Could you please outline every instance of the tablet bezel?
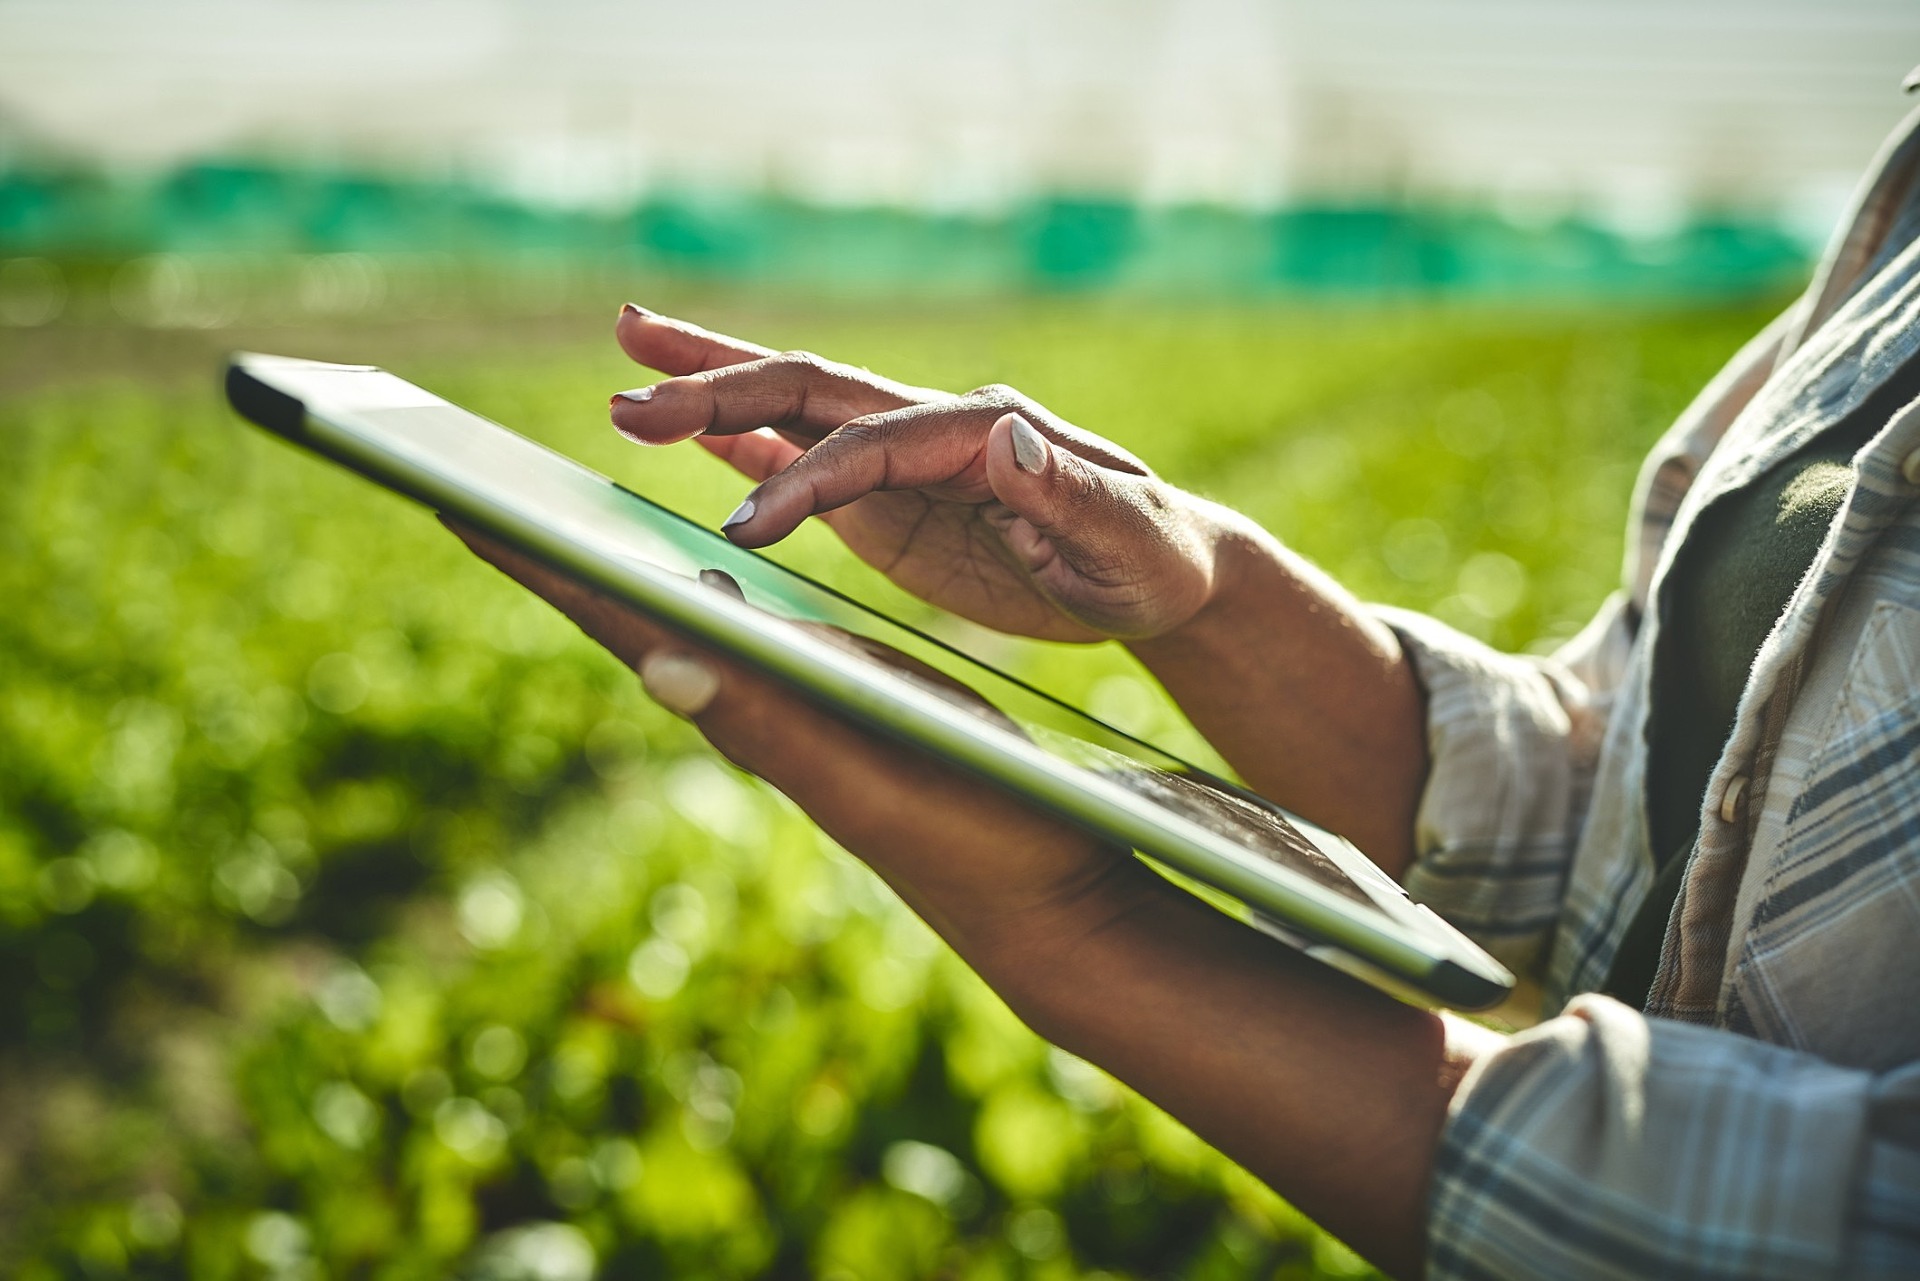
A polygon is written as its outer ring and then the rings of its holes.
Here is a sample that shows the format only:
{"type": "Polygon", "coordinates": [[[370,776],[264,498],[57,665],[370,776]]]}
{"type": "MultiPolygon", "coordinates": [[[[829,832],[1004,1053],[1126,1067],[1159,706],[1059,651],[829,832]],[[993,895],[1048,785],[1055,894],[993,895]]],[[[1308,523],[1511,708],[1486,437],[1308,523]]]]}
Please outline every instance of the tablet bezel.
{"type": "MultiPolygon", "coordinates": [[[[1472,1010],[1496,1004],[1510,992],[1514,979],[1498,962],[1403,893],[1354,851],[1372,877],[1341,868],[1373,905],[1372,913],[1287,867],[1241,849],[1208,828],[945,700],[876,663],[850,663],[848,653],[797,625],[634,556],[621,557],[566,529],[566,515],[497,486],[462,480],[373,416],[395,409],[445,407],[534,450],[569,480],[680,521],[742,554],[709,531],[553,450],[373,366],[343,365],[242,352],[229,359],[227,396],[243,417],[434,509],[475,526],[684,633],[773,675],[829,707],[954,762],[1093,832],[1121,843],[1244,904],[1261,926],[1329,963],[1400,995],[1472,1010]]],[[[773,570],[831,595],[897,629],[905,626],[767,559],[756,557],[773,570]]],[[[1292,819],[1269,802],[1251,797],[1270,811],[1292,819]]]]}

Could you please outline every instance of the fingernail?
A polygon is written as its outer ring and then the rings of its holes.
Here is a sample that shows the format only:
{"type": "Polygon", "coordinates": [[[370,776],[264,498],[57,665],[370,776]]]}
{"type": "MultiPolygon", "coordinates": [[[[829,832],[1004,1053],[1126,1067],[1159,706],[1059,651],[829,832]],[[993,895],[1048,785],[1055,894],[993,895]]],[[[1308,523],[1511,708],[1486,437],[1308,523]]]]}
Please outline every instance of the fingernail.
{"type": "Polygon", "coordinates": [[[657,651],[643,658],[638,672],[644,688],[653,699],[669,711],[684,717],[696,716],[708,707],[719,691],[719,675],[710,665],[688,654],[657,651]]]}
{"type": "Polygon", "coordinates": [[[725,593],[744,603],[745,599],[744,592],[735,578],[724,571],[714,568],[708,568],[698,571],[698,582],[725,593]]]}
{"type": "Polygon", "coordinates": [[[1022,416],[1016,414],[1012,416],[1011,438],[1016,465],[1025,472],[1037,475],[1045,469],[1049,454],[1049,447],[1044,437],[1022,416]]]}
{"type": "Polygon", "coordinates": [[[742,502],[722,523],[720,527],[723,531],[748,522],[754,517],[756,510],[756,504],[750,496],[742,502]]]}
{"type": "Polygon", "coordinates": [[[653,314],[649,310],[631,302],[627,302],[622,306],[621,315],[632,314],[642,316],[649,316],[653,314]]]}
{"type": "Polygon", "coordinates": [[[653,399],[654,391],[653,386],[648,386],[622,391],[615,393],[616,397],[637,403],[645,403],[653,399]]]}

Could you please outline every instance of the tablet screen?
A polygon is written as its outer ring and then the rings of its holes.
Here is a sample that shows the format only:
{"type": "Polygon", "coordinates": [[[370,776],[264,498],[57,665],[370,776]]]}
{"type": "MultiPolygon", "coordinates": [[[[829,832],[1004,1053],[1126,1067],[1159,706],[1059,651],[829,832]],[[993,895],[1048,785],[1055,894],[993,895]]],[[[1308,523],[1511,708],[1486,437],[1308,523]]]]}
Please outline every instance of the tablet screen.
{"type": "Polygon", "coordinates": [[[757,554],[478,416],[430,396],[387,373],[368,371],[349,374],[352,417],[382,432],[386,448],[413,453],[474,489],[510,492],[517,505],[539,508],[569,539],[613,560],[633,560],[692,579],[710,570],[726,574],[748,604],[834,640],[859,661],[875,662],[956,706],[1007,724],[1054,755],[1109,779],[1354,903],[1376,907],[1378,893],[1398,897],[1398,889],[1349,846],[1328,834],[1305,830],[1257,798],[949,646],[757,554]],[[1361,888],[1355,877],[1373,882],[1376,895],[1361,888]]]}
{"type": "Polygon", "coordinates": [[[567,458],[378,369],[242,354],[228,368],[228,394],[238,410],[257,423],[431,507],[448,512],[619,596],[700,640],[789,682],[810,697],[993,780],[1037,804],[1138,850],[1184,885],[1224,908],[1236,903],[1262,925],[1335,966],[1405,995],[1412,990],[1464,1008],[1488,1007],[1512,990],[1512,976],[1458,932],[1410,902],[1400,887],[1345,841],[916,630],[725,539],[567,458]]]}

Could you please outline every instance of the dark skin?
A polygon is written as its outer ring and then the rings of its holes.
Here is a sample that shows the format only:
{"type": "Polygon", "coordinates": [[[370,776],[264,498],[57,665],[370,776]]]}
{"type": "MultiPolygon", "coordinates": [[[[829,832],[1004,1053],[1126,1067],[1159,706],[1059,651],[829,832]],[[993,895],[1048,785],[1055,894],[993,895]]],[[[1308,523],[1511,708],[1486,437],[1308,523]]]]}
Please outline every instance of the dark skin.
{"type": "MultiPolygon", "coordinates": [[[[820,515],[864,558],[933,602],[1003,630],[1064,640],[1124,639],[1249,782],[1310,817],[1350,834],[1394,872],[1411,856],[1411,817],[1426,764],[1418,687],[1392,636],[1331,583],[1244,520],[1160,482],[1139,461],[999,387],[952,398],[809,357],[787,356],[632,308],[621,314],[618,339],[635,360],[673,375],[643,400],[615,398],[614,423],[633,439],[659,444],[693,437],[755,481],[753,515],[727,527],[735,542],[761,547],[820,515]]],[[[1388,1272],[1421,1273],[1432,1157],[1451,1094],[1468,1065],[1499,1038],[1451,1016],[1406,1006],[1345,978],[1203,905],[1129,857],[985,784],[846,724],[781,687],[496,544],[457,530],[484,557],[553,603],[639,675],[660,702],[691,720],[726,757],[787,793],[837,842],[867,862],[1041,1035],[1107,1069],[1173,1114],[1388,1272]]]]}
{"type": "Polygon", "coordinates": [[[954,395],[910,386],[800,351],[782,353],[628,305],[618,320],[615,337],[635,362],[675,375],[646,389],[647,400],[612,399],[613,425],[634,441],[657,446],[691,438],[756,482],[753,517],[725,531],[740,546],[775,543],[810,515],[825,520],[858,555],[922,598],[996,630],[1056,640],[1122,639],[1162,683],[1205,736],[1257,791],[1351,839],[1396,877],[1411,859],[1413,818],[1426,768],[1422,695],[1392,633],[1338,585],[1246,518],[1164,483],[1137,459],[1003,386],[954,395]],[[1011,445],[1013,417],[1024,418],[1046,442],[1047,458],[1038,476],[1018,468],[1011,445]]]}

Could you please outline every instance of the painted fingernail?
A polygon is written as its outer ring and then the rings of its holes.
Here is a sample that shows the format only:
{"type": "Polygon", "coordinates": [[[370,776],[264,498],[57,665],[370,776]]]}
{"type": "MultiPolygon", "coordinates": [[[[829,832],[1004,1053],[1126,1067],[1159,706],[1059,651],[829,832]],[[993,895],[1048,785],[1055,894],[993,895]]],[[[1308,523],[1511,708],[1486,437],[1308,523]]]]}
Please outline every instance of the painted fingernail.
{"type": "Polygon", "coordinates": [[[745,599],[744,592],[737,581],[733,576],[722,570],[715,568],[707,568],[699,571],[697,580],[702,584],[727,594],[744,603],[745,599]]]}
{"type": "Polygon", "coordinates": [[[1049,454],[1049,447],[1044,437],[1023,417],[1017,414],[1012,416],[1011,439],[1016,466],[1025,472],[1037,475],[1045,469],[1049,454]]]}
{"type": "Polygon", "coordinates": [[[615,393],[616,397],[637,403],[645,403],[653,399],[654,389],[651,385],[615,393]]]}
{"type": "Polygon", "coordinates": [[[657,651],[643,658],[638,671],[643,687],[654,700],[671,712],[684,717],[695,717],[709,706],[719,691],[719,674],[706,663],[688,654],[657,651]]]}
{"type": "Polygon", "coordinates": [[[723,531],[748,522],[754,517],[756,510],[755,501],[749,496],[722,522],[721,527],[723,531]]]}

